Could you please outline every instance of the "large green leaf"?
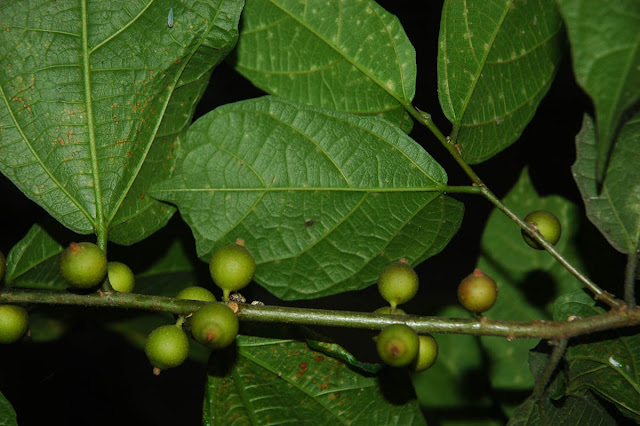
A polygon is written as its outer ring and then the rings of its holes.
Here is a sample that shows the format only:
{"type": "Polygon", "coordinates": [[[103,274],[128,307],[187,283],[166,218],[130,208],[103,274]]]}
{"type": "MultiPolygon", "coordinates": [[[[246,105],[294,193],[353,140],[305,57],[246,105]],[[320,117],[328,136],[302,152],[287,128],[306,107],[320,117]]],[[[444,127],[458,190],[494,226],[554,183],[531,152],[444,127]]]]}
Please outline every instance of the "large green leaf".
{"type": "Polygon", "coordinates": [[[622,129],[613,150],[601,187],[599,187],[596,174],[596,164],[599,157],[596,140],[596,132],[592,119],[585,115],[580,133],[576,136],[576,149],[577,157],[572,169],[573,174],[584,201],[587,215],[614,248],[624,253],[636,252],[640,239],[640,167],[640,114],[636,114],[622,129]]]}
{"type": "MultiPolygon", "coordinates": [[[[481,240],[481,255],[477,266],[496,281],[499,289],[497,303],[486,314],[490,319],[527,321],[550,319],[552,302],[560,295],[581,287],[579,281],[545,251],[534,250],[523,241],[519,227],[500,211],[495,209],[489,219],[481,240]]],[[[576,250],[575,238],[578,231],[580,209],[560,196],[539,197],[525,169],[517,183],[502,201],[521,217],[534,210],[546,209],[558,217],[563,226],[562,237],[555,247],[561,252],[577,267],[581,266],[576,250]]],[[[494,337],[482,337],[481,341],[492,361],[490,375],[493,386],[504,389],[528,389],[533,385],[534,379],[527,367],[529,351],[538,342],[532,339],[510,341],[494,337]]]]}
{"type": "Polygon", "coordinates": [[[196,103],[208,82],[210,72],[235,44],[242,2],[229,0],[177,2],[172,0],[106,2],[94,0],[58,1],[35,0],[30,2],[4,2],[0,9],[0,57],[4,61],[0,71],[0,151],[0,171],[8,177],[30,198],[42,206],[56,219],[75,232],[87,234],[114,227],[113,240],[127,245],[140,240],[164,225],[174,210],[146,196],[146,190],[152,183],[169,177],[173,167],[176,139],[189,123],[196,103]],[[177,25],[169,29],[166,18],[171,6],[177,25]]]}
{"type": "Polygon", "coordinates": [[[66,245],[70,243],[73,234],[52,220],[46,220],[41,223],[34,224],[23,238],[12,248],[7,257],[7,269],[6,282],[8,287],[32,288],[37,289],[66,289],[68,285],[61,276],[59,270],[59,258],[66,245]]]}
{"type": "Polygon", "coordinates": [[[513,426],[525,425],[530,426],[553,426],[557,425],[572,426],[615,426],[617,422],[587,389],[564,398],[561,402],[555,404],[548,398],[537,399],[530,397],[514,412],[509,421],[508,425],[513,426]]]}
{"type": "Polygon", "coordinates": [[[229,369],[220,366],[224,362],[218,354],[213,353],[210,362],[212,370],[208,377],[205,393],[203,425],[247,424],[260,425],[287,423],[329,425],[422,425],[426,424],[415,399],[402,399],[400,395],[412,387],[407,383],[405,389],[383,389],[384,382],[375,376],[364,376],[347,367],[343,362],[310,350],[306,344],[293,340],[238,336],[237,358],[229,369]],[[391,393],[391,397],[397,399],[392,402],[385,397],[383,392],[391,393]]]}
{"type": "Polygon", "coordinates": [[[187,131],[174,177],[156,186],[152,193],[156,197],[177,204],[182,216],[192,229],[200,258],[208,261],[215,249],[243,238],[258,264],[255,280],[281,299],[313,298],[363,288],[376,281],[381,269],[392,261],[405,257],[414,265],[439,252],[456,232],[461,222],[463,207],[459,202],[442,194],[447,180],[444,170],[414,141],[396,127],[378,117],[362,117],[298,104],[276,97],[264,97],[221,107],[199,119],[187,131]]]}
{"type": "Polygon", "coordinates": [[[386,11],[372,0],[312,0],[303,2],[295,0],[248,0],[243,14],[235,68],[265,92],[303,103],[358,114],[380,114],[409,132],[413,122],[402,106],[410,103],[415,94],[416,68],[415,51],[397,18],[386,11]]]}
{"type": "MultiPolygon", "coordinates": [[[[606,336],[586,337],[575,341],[567,350],[566,358],[569,365],[567,389],[569,393],[576,393],[585,388],[590,389],[616,405],[625,415],[640,423],[640,372],[637,368],[640,364],[640,335],[637,328],[623,332],[609,332],[606,336]]],[[[594,300],[581,291],[569,294],[559,299],[556,303],[554,311],[554,320],[565,320],[573,314],[583,318],[604,313],[603,309],[595,306],[594,300]]]]}
{"type": "Polygon", "coordinates": [[[614,142],[625,111],[640,99],[640,21],[640,3],[636,0],[617,0],[604,2],[600,0],[556,0],[566,24],[571,45],[574,71],[578,82],[593,99],[597,121],[596,176],[599,183],[604,179],[614,142]]]}
{"type": "Polygon", "coordinates": [[[1,392],[0,395],[0,426],[18,426],[16,414],[13,408],[9,402],[1,392]]]}
{"type": "Polygon", "coordinates": [[[553,0],[447,0],[444,4],[441,21],[438,57],[438,90],[440,103],[446,116],[453,125],[452,139],[457,143],[464,159],[471,163],[478,163],[488,159],[513,143],[520,135],[533,116],[538,105],[550,86],[560,59],[562,47],[562,22],[553,0]]]}

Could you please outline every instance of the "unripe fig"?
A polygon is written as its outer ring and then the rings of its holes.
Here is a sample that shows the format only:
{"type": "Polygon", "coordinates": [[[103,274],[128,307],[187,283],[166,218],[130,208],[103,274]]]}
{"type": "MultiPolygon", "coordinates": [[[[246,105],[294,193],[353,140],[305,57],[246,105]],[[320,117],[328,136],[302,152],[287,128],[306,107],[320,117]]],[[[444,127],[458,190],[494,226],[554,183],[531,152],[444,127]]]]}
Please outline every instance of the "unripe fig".
{"type": "Polygon", "coordinates": [[[77,243],[73,242],[62,254],[60,260],[60,271],[62,276],[71,286],[79,288],[90,288],[100,284],[107,272],[107,259],[105,253],[95,244],[88,242],[83,242],[77,243]]]}
{"type": "Polygon", "coordinates": [[[438,354],[438,345],[436,340],[430,335],[419,335],[419,346],[418,355],[411,365],[411,369],[416,372],[424,371],[431,367],[436,361],[438,354]]]}
{"type": "Polygon", "coordinates": [[[398,308],[397,307],[393,313],[391,311],[391,307],[389,306],[384,306],[375,310],[374,313],[386,314],[393,314],[402,315],[403,315],[407,313],[403,310],[398,308]]]}
{"type": "Polygon", "coordinates": [[[464,278],[460,283],[458,289],[458,299],[462,306],[469,311],[475,313],[481,313],[487,311],[495,304],[497,297],[498,289],[495,281],[485,274],[479,269],[475,269],[473,273],[464,278]]]}
{"type": "MultiPolygon", "coordinates": [[[[530,212],[524,219],[527,223],[535,229],[550,243],[554,245],[559,241],[562,232],[562,228],[560,223],[556,216],[549,212],[544,210],[530,212]]],[[[523,229],[521,232],[523,238],[528,245],[536,249],[543,250],[544,248],[528,234],[523,229]]]]}
{"type": "Polygon", "coordinates": [[[152,365],[154,366],[154,373],[159,375],[159,370],[162,370],[175,367],[183,363],[187,357],[189,352],[189,340],[182,328],[175,325],[166,325],[157,328],[150,333],[145,343],[145,352],[152,365]]]}
{"type": "Polygon", "coordinates": [[[378,336],[376,342],[378,354],[383,361],[390,366],[399,367],[406,366],[412,363],[418,355],[419,345],[419,341],[417,333],[410,327],[404,324],[394,324],[384,328],[378,336]]]}
{"type": "Polygon", "coordinates": [[[379,276],[378,283],[378,288],[381,295],[390,304],[393,311],[398,304],[405,303],[414,297],[417,292],[419,281],[418,276],[412,267],[407,262],[405,258],[400,261],[392,264],[383,269],[379,276]]]}
{"type": "Polygon", "coordinates": [[[230,292],[239,290],[245,287],[253,279],[256,269],[256,264],[254,259],[250,252],[245,248],[243,244],[232,244],[221,248],[215,252],[211,259],[209,266],[211,276],[215,284],[223,290],[224,299],[228,300],[230,292]]]}
{"type": "Polygon", "coordinates": [[[118,292],[129,293],[133,291],[135,283],[135,277],[131,269],[124,263],[112,261],[113,262],[108,262],[108,276],[111,287],[118,292]]]}
{"type": "Polygon", "coordinates": [[[6,271],[6,260],[4,255],[1,251],[0,254],[0,282],[3,279],[6,271]]]}
{"type": "Polygon", "coordinates": [[[0,305],[0,343],[8,344],[9,343],[13,343],[21,339],[28,329],[29,324],[27,311],[20,306],[12,305],[0,305]]]}
{"type": "Polygon", "coordinates": [[[204,306],[194,313],[191,319],[191,329],[194,339],[204,345],[212,349],[221,349],[233,343],[237,335],[239,327],[239,323],[236,314],[227,306],[220,303],[212,303],[204,306]]]}
{"type": "Polygon", "coordinates": [[[199,286],[191,286],[183,289],[178,293],[176,297],[180,299],[184,299],[191,300],[207,302],[215,302],[216,300],[215,295],[207,289],[199,286]]]}

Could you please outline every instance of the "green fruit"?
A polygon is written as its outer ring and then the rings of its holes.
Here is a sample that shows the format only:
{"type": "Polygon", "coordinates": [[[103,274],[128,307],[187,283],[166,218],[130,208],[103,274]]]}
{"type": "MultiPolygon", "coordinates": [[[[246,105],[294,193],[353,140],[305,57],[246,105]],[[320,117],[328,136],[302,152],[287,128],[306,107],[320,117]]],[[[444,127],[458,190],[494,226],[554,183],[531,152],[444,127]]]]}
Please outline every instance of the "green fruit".
{"type": "Polygon", "coordinates": [[[215,302],[216,299],[213,293],[206,289],[202,287],[196,286],[192,286],[183,289],[178,293],[176,297],[180,299],[184,299],[191,300],[207,302],[215,302]]]}
{"type": "Polygon", "coordinates": [[[438,345],[436,340],[430,335],[419,335],[419,346],[418,355],[411,365],[412,370],[416,372],[421,372],[426,370],[432,366],[436,361],[438,354],[438,345]]]}
{"type": "Polygon", "coordinates": [[[386,301],[390,303],[392,310],[399,304],[407,302],[414,297],[418,290],[419,281],[418,276],[412,267],[405,261],[401,261],[392,264],[383,269],[378,278],[378,288],[381,295],[386,301]]]}
{"type": "Polygon", "coordinates": [[[224,299],[228,300],[229,293],[232,291],[237,291],[245,287],[253,279],[256,269],[256,264],[254,259],[250,252],[242,245],[238,244],[232,244],[222,248],[215,252],[211,259],[209,267],[211,276],[215,284],[223,290],[224,294],[224,299]]]}
{"type": "Polygon", "coordinates": [[[498,289],[495,281],[485,274],[479,269],[475,269],[473,273],[464,278],[460,283],[458,289],[458,299],[462,306],[469,311],[475,313],[481,313],[487,311],[495,304],[497,297],[498,289]]]}
{"type": "Polygon", "coordinates": [[[129,293],[133,291],[135,283],[135,277],[131,269],[124,263],[112,261],[108,263],[107,267],[108,269],[108,276],[111,287],[118,292],[129,293]]]}
{"type": "Polygon", "coordinates": [[[194,313],[191,319],[191,329],[194,339],[206,346],[212,349],[219,349],[228,346],[233,343],[237,335],[239,327],[239,323],[236,314],[227,306],[220,303],[212,303],[204,306],[194,313]]]}
{"type": "Polygon", "coordinates": [[[175,325],[165,325],[153,330],[145,342],[145,352],[152,365],[157,369],[162,370],[175,367],[183,363],[187,357],[189,352],[189,340],[182,328],[175,325]]]}
{"type": "Polygon", "coordinates": [[[107,272],[107,259],[105,253],[95,244],[88,242],[82,242],[78,243],[71,243],[67,249],[62,254],[60,260],[60,271],[62,276],[71,286],[79,288],[90,288],[100,284],[107,272]]]}
{"type": "MultiPolygon", "coordinates": [[[[530,212],[524,219],[527,224],[538,230],[539,233],[550,243],[554,245],[559,241],[562,232],[562,228],[560,223],[556,216],[549,212],[544,210],[530,212]]],[[[523,230],[521,231],[524,241],[530,246],[536,249],[542,250],[544,248],[527,233],[523,230]]]]}
{"type": "Polygon", "coordinates": [[[378,354],[383,361],[390,366],[399,367],[406,366],[412,363],[417,357],[419,348],[419,341],[417,333],[410,327],[404,324],[395,324],[384,328],[378,336],[376,342],[378,354]]]}
{"type": "Polygon", "coordinates": [[[0,253],[0,280],[1,282],[4,277],[6,269],[6,260],[4,255],[1,251],[0,253]]]}
{"type": "Polygon", "coordinates": [[[22,307],[14,305],[0,305],[0,343],[13,343],[21,339],[28,329],[29,323],[27,311],[22,307]]]}
{"type": "Polygon", "coordinates": [[[407,313],[404,310],[397,308],[395,310],[392,314],[390,306],[384,306],[375,310],[374,313],[398,315],[403,315],[407,313]]]}

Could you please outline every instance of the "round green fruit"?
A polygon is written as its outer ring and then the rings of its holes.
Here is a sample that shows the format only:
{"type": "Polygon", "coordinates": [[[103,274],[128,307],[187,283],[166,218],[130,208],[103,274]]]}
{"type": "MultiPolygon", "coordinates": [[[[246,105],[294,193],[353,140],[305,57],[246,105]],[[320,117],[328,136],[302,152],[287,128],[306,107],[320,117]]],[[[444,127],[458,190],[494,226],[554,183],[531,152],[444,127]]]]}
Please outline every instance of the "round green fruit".
{"type": "MultiPolygon", "coordinates": [[[[544,210],[530,212],[524,219],[526,223],[535,229],[550,243],[554,245],[559,241],[562,232],[562,228],[560,223],[556,216],[549,212],[544,210]]],[[[529,246],[539,250],[545,249],[527,233],[523,229],[521,232],[524,240],[529,246]]]]}
{"type": "Polygon", "coordinates": [[[3,279],[6,271],[6,260],[4,255],[1,251],[0,254],[0,282],[3,279]]]}
{"type": "Polygon", "coordinates": [[[77,243],[73,242],[62,254],[60,260],[60,271],[62,276],[71,286],[84,289],[93,287],[101,283],[107,272],[107,259],[105,253],[95,244],[88,242],[83,242],[77,243]]]}
{"type": "Polygon", "coordinates": [[[135,277],[131,269],[124,263],[112,261],[114,262],[108,262],[108,276],[111,287],[118,292],[129,293],[133,291],[135,283],[135,277]]]}
{"type": "Polygon", "coordinates": [[[21,339],[27,331],[29,324],[27,311],[22,307],[14,305],[0,305],[0,343],[8,344],[9,343],[13,343],[21,339]]]}
{"type": "Polygon", "coordinates": [[[417,358],[419,347],[419,341],[417,333],[410,327],[404,324],[394,324],[383,329],[377,338],[376,344],[378,353],[383,362],[390,366],[401,367],[410,365],[417,358]]]}
{"type": "Polygon", "coordinates": [[[195,340],[212,349],[220,349],[228,346],[233,343],[237,335],[239,328],[239,323],[236,314],[227,306],[220,303],[212,303],[204,306],[194,313],[191,319],[191,331],[195,340]]]}
{"type": "Polygon", "coordinates": [[[215,302],[216,299],[213,293],[206,289],[202,287],[198,286],[191,286],[183,289],[178,293],[176,297],[180,299],[184,299],[191,300],[207,302],[215,302]]]}
{"type": "Polygon", "coordinates": [[[426,370],[432,366],[436,362],[438,354],[438,345],[436,340],[430,335],[419,335],[419,346],[418,355],[411,365],[412,370],[416,372],[421,372],[426,370]]]}
{"type": "Polygon", "coordinates": [[[211,259],[209,266],[211,276],[215,284],[223,290],[226,301],[231,291],[237,291],[243,288],[250,283],[254,276],[256,269],[256,264],[254,259],[250,252],[243,245],[237,244],[232,244],[222,248],[215,252],[211,259]]]}
{"type": "Polygon", "coordinates": [[[145,343],[145,352],[152,365],[158,370],[162,370],[178,366],[184,362],[188,355],[189,351],[189,340],[182,328],[175,325],[166,325],[155,329],[149,335],[145,343]]]}
{"type": "Polygon", "coordinates": [[[412,267],[405,261],[401,261],[392,264],[383,269],[378,278],[378,288],[381,295],[386,301],[390,303],[392,310],[399,304],[405,303],[414,297],[418,290],[419,281],[418,276],[412,267]]]}
{"type": "Polygon", "coordinates": [[[469,311],[475,313],[481,313],[487,311],[495,304],[497,297],[498,289],[495,281],[485,274],[479,269],[475,269],[473,273],[464,278],[460,283],[458,287],[458,299],[462,306],[469,311]]]}

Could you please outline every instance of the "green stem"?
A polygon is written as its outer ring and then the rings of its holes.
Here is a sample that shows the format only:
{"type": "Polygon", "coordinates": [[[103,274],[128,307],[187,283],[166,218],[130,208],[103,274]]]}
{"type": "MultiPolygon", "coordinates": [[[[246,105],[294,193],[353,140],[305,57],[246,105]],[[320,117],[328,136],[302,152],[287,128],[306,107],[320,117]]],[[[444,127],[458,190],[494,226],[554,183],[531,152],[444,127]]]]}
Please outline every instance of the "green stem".
{"type": "MultiPolygon", "coordinates": [[[[491,320],[487,318],[458,318],[424,317],[412,315],[394,315],[344,311],[239,304],[237,315],[240,320],[271,323],[330,326],[376,330],[380,330],[391,324],[404,323],[412,327],[419,333],[458,334],[505,337],[509,341],[518,338],[564,339],[589,333],[640,324],[640,309],[627,309],[623,307],[603,314],[571,321],[536,321],[524,322],[491,320]]],[[[51,304],[133,309],[151,311],[165,311],[180,315],[188,315],[203,306],[205,302],[193,301],[166,297],[118,293],[81,295],[64,292],[54,292],[12,289],[0,291],[0,303],[51,304]]]]}
{"type": "Polygon", "coordinates": [[[416,108],[410,104],[404,105],[405,109],[419,122],[427,127],[436,137],[449,152],[455,160],[473,182],[475,185],[482,186],[484,185],[482,181],[461,156],[457,146],[439,130],[432,120],[431,115],[416,108]]]}
{"type": "Polygon", "coordinates": [[[596,299],[604,301],[605,303],[614,308],[620,307],[623,304],[615,296],[603,290],[569,262],[557,249],[524,221],[499,200],[490,190],[485,187],[482,192],[485,197],[494,204],[497,208],[503,212],[541,245],[561,264],[580,281],[588,289],[595,295],[596,299]]]}
{"type": "Polygon", "coordinates": [[[636,308],[635,289],[636,274],[638,270],[638,260],[640,244],[640,240],[634,249],[628,255],[625,274],[624,294],[624,298],[626,305],[630,308],[636,308]]]}
{"type": "Polygon", "coordinates": [[[559,339],[542,373],[536,382],[532,394],[534,398],[538,399],[542,396],[547,385],[550,381],[553,374],[559,362],[562,358],[566,350],[568,343],[568,339],[559,339]]]}

